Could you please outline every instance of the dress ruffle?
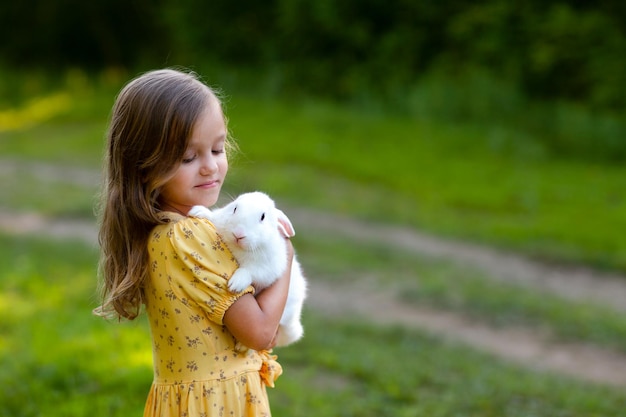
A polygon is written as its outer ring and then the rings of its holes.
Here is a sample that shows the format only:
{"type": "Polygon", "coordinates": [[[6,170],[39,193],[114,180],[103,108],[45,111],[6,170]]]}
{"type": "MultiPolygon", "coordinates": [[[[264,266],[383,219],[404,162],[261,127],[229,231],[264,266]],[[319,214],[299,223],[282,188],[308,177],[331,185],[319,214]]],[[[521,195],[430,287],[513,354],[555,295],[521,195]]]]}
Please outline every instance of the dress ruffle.
{"type": "Polygon", "coordinates": [[[212,380],[175,384],[163,384],[153,383],[145,407],[144,416],[179,416],[224,415],[247,416],[270,416],[270,409],[266,391],[258,389],[258,372],[248,372],[226,381],[212,380]],[[225,390],[230,395],[223,395],[225,390]],[[251,379],[257,379],[256,383],[251,379]]]}

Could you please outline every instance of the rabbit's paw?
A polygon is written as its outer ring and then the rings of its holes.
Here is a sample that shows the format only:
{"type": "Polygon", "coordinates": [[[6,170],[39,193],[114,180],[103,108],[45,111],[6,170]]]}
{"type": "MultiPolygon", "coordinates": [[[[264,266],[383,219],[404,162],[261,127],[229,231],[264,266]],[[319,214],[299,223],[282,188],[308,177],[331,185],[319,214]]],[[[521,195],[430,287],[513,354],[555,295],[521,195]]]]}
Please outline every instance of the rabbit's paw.
{"type": "Polygon", "coordinates": [[[188,216],[203,218],[209,218],[211,213],[210,209],[201,205],[197,205],[192,207],[192,209],[188,212],[188,216]]]}
{"type": "Polygon", "coordinates": [[[250,272],[242,268],[238,268],[229,280],[228,285],[230,291],[238,293],[250,286],[252,282],[252,278],[250,272]]]}

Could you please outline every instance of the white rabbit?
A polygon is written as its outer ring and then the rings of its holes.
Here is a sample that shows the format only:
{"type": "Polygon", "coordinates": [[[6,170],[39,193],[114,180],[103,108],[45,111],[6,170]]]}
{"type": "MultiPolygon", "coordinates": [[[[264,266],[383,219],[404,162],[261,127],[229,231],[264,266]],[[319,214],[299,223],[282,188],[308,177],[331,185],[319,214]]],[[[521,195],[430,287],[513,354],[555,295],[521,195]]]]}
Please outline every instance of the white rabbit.
{"type": "MultiPolygon", "coordinates": [[[[291,222],[283,212],[275,207],[274,201],[266,194],[259,192],[244,193],[222,208],[211,210],[203,206],[195,206],[188,212],[189,216],[209,219],[213,224],[239,263],[239,267],[229,280],[229,289],[234,292],[242,291],[253,283],[258,290],[269,286],[279,278],[287,266],[287,253],[283,235],[288,237],[293,236],[295,232],[290,234],[278,220],[282,221],[293,230],[291,222]]],[[[294,253],[287,302],[279,325],[276,346],[285,346],[299,340],[304,333],[300,318],[304,300],[306,296],[306,280],[303,275],[301,267],[294,253]]]]}

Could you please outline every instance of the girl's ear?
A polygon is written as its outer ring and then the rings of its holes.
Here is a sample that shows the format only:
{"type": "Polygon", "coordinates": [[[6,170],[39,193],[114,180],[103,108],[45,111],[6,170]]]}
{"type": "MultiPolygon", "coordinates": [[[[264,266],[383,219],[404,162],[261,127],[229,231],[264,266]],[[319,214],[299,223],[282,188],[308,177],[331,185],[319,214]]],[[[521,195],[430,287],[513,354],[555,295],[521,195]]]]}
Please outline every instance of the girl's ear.
{"type": "Polygon", "coordinates": [[[280,210],[276,208],[275,210],[277,215],[278,221],[278,227],[280,231],[283,236],[289,238],[295,236],[295,230],[292,225],[288,217],[280,210]]]}

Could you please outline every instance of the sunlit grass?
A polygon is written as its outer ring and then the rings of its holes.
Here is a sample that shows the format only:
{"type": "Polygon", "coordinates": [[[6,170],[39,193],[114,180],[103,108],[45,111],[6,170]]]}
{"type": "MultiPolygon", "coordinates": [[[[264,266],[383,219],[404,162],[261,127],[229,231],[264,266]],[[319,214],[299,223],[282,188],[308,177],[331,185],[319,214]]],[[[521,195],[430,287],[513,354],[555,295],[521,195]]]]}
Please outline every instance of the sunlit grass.
{"type": "Polygon", "coordinates": [[[15,109],[0,110],[0,132],[21,130],[47,121],[59,115],[70,111],[71,107],[71,99],[69,95],[65,93],[59,93],[51,95],[35,98],[22,107],[15,109]]]}
{"type": "Polygon", "coordinates": [[[124,324],[108,323],[92,315],[91,310],[96,304],[95,289],[96,285],[95,270],[97,255],[92,247],[73,243],[56,243],[44,240],[0,237],[0,276],[0,333],[2,342],[0,360],[0,384],[4,388],[0,394],[0,416],[37,416],[41,415],[86,416],[103,413],[117,416],[140,415],[151,378],[151,352],[149,334],[145,321],[124,324]],[[122,386],[127,388],[124,395],[119,390],[122,386]]]}

